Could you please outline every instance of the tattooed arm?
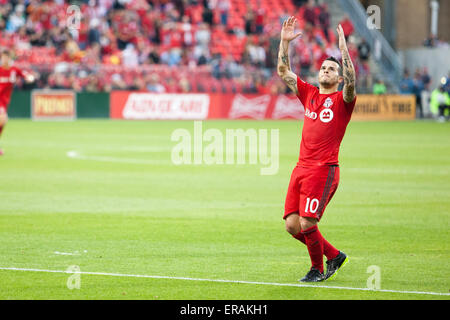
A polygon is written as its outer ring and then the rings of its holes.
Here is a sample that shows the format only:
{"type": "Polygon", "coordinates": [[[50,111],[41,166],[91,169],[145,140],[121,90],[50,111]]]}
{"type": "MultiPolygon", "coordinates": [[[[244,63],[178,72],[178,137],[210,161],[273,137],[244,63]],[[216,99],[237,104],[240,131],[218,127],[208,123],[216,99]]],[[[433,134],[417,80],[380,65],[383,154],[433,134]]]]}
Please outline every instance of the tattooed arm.
{"type": "Polygon", "coordinates": [[[278,74],[289,88],[298,96],[297,82],[297,78],[296,74],[291,71],[289,57],[289,43],[296,38],[301,35],[301,32],[295,34],[294,31],[295,25],[297,21],[294,17],[289,17],[283,24],[281,34],[281,39],[278,57],[277,72],[278,74]]]}
{"type": "Polygon", "coordinates": [[[355,69],[349,54],[344,34],[343,30],[340,24],[337,29],[339,37],[339,47],[341,51],[342,56],[343,74],[344,79],[343,98],[346,103],[349,103],[353,101],[356,95],[356,89],[355,91],[356,84],[355,69]]]}

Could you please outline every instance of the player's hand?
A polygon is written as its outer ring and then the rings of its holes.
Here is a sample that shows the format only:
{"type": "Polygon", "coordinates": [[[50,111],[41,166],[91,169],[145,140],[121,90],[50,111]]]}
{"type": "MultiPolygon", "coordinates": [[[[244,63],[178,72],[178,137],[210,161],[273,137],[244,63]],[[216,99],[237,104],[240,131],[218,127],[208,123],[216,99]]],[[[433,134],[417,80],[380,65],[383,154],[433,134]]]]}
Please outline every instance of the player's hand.
{"type": "Polygon", "coordinates": [[[337,28],[337,31],[339,39],[339,47],[342,51],[342,49],[346,49],[347,47],[346,41],[343,29],[340,23],[337,28]]]}
{"type": "Polygon", "coordinates": [[[295,33],[295,26],[297,22],[297,20],[293,15],[286,20],[284,21],[281,32],[281,40],[287,41],[289,42],[293,40],[302,35],[302,32],[295,33]]]}

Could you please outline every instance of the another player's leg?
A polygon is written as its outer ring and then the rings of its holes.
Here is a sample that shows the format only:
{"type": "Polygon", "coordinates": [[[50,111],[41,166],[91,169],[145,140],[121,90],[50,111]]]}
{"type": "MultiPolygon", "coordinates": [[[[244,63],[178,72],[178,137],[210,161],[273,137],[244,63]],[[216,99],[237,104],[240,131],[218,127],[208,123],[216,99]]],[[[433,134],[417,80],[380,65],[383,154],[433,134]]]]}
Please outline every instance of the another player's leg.
{"type": "MultiPolygon", "coordinates": [[[[8,120],[8,117],[6,112],[6,108],[0,106],[0,138],[1,138],[2,133],[6,124],[8,120]]],[[[0,156],[3,155],[4,152],[3,151],[0,146],[0,156]]]]}

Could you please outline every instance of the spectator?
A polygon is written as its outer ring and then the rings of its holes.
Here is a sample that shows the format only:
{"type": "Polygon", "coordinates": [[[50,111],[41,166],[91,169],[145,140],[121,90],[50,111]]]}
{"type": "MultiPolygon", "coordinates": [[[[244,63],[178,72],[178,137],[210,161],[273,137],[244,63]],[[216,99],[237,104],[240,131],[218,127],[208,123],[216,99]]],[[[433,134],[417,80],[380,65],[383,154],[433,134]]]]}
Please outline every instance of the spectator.
{"type": "Polygon", "coordinates": [[[202,16],[202,21],[210,26],[214,25],[213,24],[213,12],[210,7],[206,0],[204,4],[204,6],[202,16]]]}
{"type": "Polygon", "coordinates": [[[387,89],[384,83],[380,78],[379,80],[377,80],[373,87],[373,94],[377,95],[381,95],[386,94],[387,90],[387,89]]]}
{"type": "Polygon", "coordinates": [[[261,7],[256,10],[255,22],[255,30],[256,34],[262,34],[264,29],[264,18],[265,12],[263,8],[261,7]]]}
{"type": "Polygon", "coordinates": [[[122,52],[122,64],[126,67],[134,67],[138,66],[139,63],[138,58],[138,54],[134,47],[134,45],[130,43],[131,44],[127,44],[126,48],[122,52]]]}
{"type": "Polygon", "coordinates": [[[410,77],[409,71],[405,69],[402,80],[400,82],[400,93],[403,94],[413,94],[414,92],[414,83],[412,79],[410,77]]]}
{"type": "Polygon", "coordinates": [[[100,20],[96,18],[95,18],[90,21],[90,27],[88,33],[88,44],[91,45],[94,43],[99,43],[100,41],[100,36],[101,36],[99,28],[100,24],[100,20]]]}
{"type": "Polygon", "coordinates": [[[330,42],[330,37],[329,33],[330,25],[330,16],[328,10],[328,5],[325,3],[323,3],[322,6],[319,6],[320,11],[318,17],[318,21],[327,41],[330,42]]]}
{"type": "Polygon", "coordinates": [[[370,57],[370,54],[371,50],[370,46],[364,37],[362,39],[359,45],[358,46],[358,51],[359,59],[364,62],[368,61],[370,57]]]}
{"type": "Polygon", "coordinates": [[[447,77],[448,78],[444,78],[443,83],[445,83],[445,87],[448,93],[450,94],[450,71],[447,77]]]}
{"type": "Polygon", "coordinates": [[[426,67],[424,67],[421,74],[422,81],[424,86],[424,90],[429,92],[430,90],[431,80],[431,76],[429,75],[428,68],[426,67]]]}
{"type": "Polygon", "coordinates": [[[133,80],[133,83],[129,86],[128,86],[127,90],[136,91],[146,91],[146,86],[144,81],[143,78],[139,77],[135,77],[133,80]]]}
{"type": "Polygon", "coordinates": [[[23,26],[25,25],[24,5],[20,4],[19,4],[15,6],[15,10],[13,12],[9,17],[8,23],[6,25],[6,30],[9,32],[13,33],[15,32],[23,26]]]}
{"type": "Polygon", "coordinates": [[[208,50],[210,41],[211,39],[211,32],[206,23],[202,23],[195,34],[195,40],[197,44],[197,48],[198,47],[202,50],[208,50]]]}
{"type": "Polygon", "coordinates": [[[164,86],[160,84],[160,80],[159,75],[155,74],[151,74],[153,75],[150,75],[149,80],[146,87],[148,91],[156,93],[164,93],[166,90],[164,86]]]}
{"type": "Polygon", "coordinates": [[[431,95],[430,108],[431,113],[439,120],[437,121],[443,122],[450,117],[450,95],[446,91],[444,85],[441,85],[439,88],[434,90],[431,95]]]}
{"type": "Polygon", "coordinates": [[[187,93],[191,92],[191,87],[189,81],[188,82],[187,78],[184,77],[180,79],[180,89],[182,93],[187,93]]]}
{"type": "Polygon", "coordinates": [[[317,25],[316,24],[316,21],[315,4],[314,0],[308,0],[304,8],[303,20],[304,18],[305,22],[313,26],[317,25]]]}
{"type": "Polygon", "coordinates": [[[67,81],[66,80],[63,73],[57,72],[51,76],[49,81],[51,89],[68,89],[70,88],[67,81]]]}
{"type": "Polygon", "coordinates": [[[121,75],[117,73],[116,73],[112,75],[111,80],[111,90],[126,90],[127,88],[127,86],[123,79],[121,75]]]}
{"type": "Polygon", "coordinates": [[[261,67],[262,67],[265,61],[266,57],[265,49],[261,46],[257,44],[255,44],[253,39],[249,37],[249,41],[247,47],[248,54],[250,59],[250,63],[256,66],[261,67]]]}
{"type": "Polygon", "coordinates": [[[422,77],[419,69],[417,69],[414,76],[413,83],[413,94],[415,95],[416,99],[416,106],[419,110],[419,114],[420,118],[424,118],[424,113],[423,111],[421,98],[422,94],[422,92],[424,89],[424,85],[422,81],[422,77]]]}
{"type": "Polygon", "coordinates": [[[253,10],[248,6],[244,17],[245,23],[245,33],[248,35],[252,34],[255,32],[254,28],[255,16],[253,10]]]}
{"type": "Polygon", "coordinates": [[[226,27],[227,27],[228,23],[228,17],[231,4],[230,5],[230,0],[219,0],[218,3],[217,7],[219,11],[220,15],[220,20],[222,25],[226,27]]]}
{"type": "Polygon", "coordinates": [[[159,64],[160,62],[160,57],[156,48],[153,48],[150,52],[148,58],[149,63],[152,64],[159,64]]]}
{"type": "Polygon", "coordinates": [[[354,31],[354,27],[352,22],[349,16],[347,15],[345,15],[343,20],[340,23],[343,29],[346,40],[348,41],[348,38],[352,35],[354,31]]]}
{"type": "Polygon", "coordinates": [[[181,54],[182,52],[180,48],[173,48],[169,50],[162,53],[160,59],[161,57],[161,62],[168,65],[168,66],[172,66],[179,65],[181,61],[181,54]]]}
{"type": "Polygon", "coordinates": [[[85,91],[90,92],[96,92],[100,91],[101,87],[98,79],[97,76],[93,75],[90,75],[89,78],[88,82],[85,88],[85,91]]]}
{"type": "Polygon", "coordinates": [[[437,36],[432,34],[431,34],[424,40],[423,45],[426,47],[430,48],[434,48],[436,45],[437,40],[437,36]]]}

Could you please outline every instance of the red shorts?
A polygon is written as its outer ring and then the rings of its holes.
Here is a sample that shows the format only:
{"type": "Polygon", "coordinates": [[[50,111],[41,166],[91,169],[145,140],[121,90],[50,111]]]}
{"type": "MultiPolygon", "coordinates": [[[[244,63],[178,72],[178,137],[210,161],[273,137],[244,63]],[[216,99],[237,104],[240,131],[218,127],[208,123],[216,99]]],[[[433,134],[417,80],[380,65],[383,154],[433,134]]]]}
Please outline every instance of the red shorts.
{"type": "Polygon", "coordinates": [[[332,166],[324,166],[309,168],[298,166],[294,168],[289,185],[285,203],[285,210],[283,220],[290,214],[296,213],[303,217],[308,217],[315,218],[320,221],[326,207],[337,189],[339,182],[339,166],[336,165],[332,166]]]}

